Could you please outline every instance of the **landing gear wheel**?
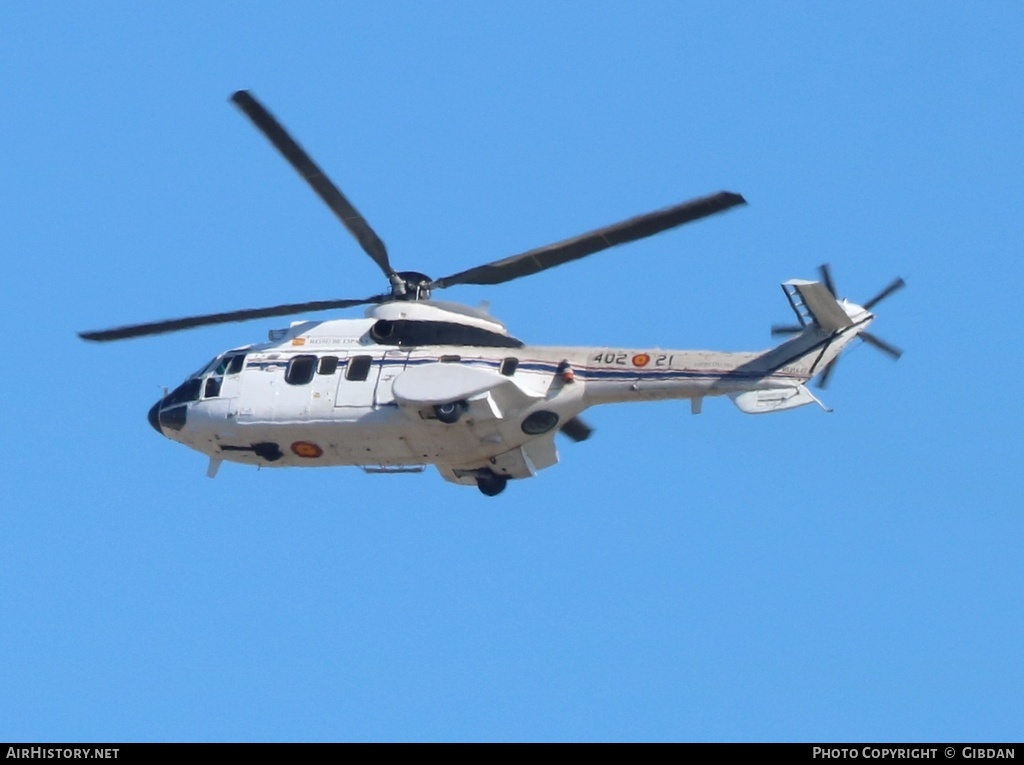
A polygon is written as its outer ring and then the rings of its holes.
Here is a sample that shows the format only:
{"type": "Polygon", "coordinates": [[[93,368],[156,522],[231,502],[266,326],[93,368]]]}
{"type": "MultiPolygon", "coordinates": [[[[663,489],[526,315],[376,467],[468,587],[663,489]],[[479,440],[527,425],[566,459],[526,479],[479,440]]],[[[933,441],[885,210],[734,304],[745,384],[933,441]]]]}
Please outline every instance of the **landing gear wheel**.
{"type": "Polygon", "coordinates": [[[496,474],[488,470],[480,473],[477,478],[478,489],[486,496],[496,496],[501,493],[505,489],[508,480],[506,476],[496,474]]]}
{"type": "Polygon", "coordinates": [[[435,414],[438,420],[446,424],[454,424],[459,420],[466,407],[462,401],[434,405],[435,414]]]}

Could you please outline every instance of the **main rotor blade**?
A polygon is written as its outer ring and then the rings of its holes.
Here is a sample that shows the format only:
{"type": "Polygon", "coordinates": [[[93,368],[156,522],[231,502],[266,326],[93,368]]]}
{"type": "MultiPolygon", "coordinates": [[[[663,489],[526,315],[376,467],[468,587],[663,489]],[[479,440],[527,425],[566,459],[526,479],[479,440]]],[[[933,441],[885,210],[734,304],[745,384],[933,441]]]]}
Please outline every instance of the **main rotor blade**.
{"type": "Polygon", "coordinates": [[[897,347],[890,344],[882,340],[877,336],[868,332],[861,332],[859,335],[862,339],[884,353],[897,360],[902,356],[903,351],[897,347]]]}
{"type": "Polygon", "coordinates": [[[304,150],[295,142],[271,113],[247,91],[238,91],[231,96],[231,100],[240,108],[308,183],[355,238],[362,248],[389,278],[393,272],[384,243],[356,209],[304,150]]]}
{"type": "Polygon", "coordinates": [[[863,305],[866,310],[870,310],[874,306],[905,286],[905,281],[898,277],[886,287],[878,294],[863,305]]]}
{"type": "Polygon", "coordinates": [[[628,219],[578,236],[467,270],[436,280],[431,287],[442,288],[460,284],[494,285],[536,273],[595,253],[611,247],[648,237],[666,230],[746,203],[743,197],[738,194],[723,191],[713,195],[688,201],[674,206],[628,219]]]}
{"type": "Polygon", "coordinates": [[[826,263],[819,266],[819,271],[822,281],[833,297],[838,297],[834,281],[832,277],[830,265],[826,263]]]}
{"type": "Polygon", "coordinates": [[[246,321],[256,319],[335,309],[341,309],[365,304],[382,302],[389,298],[385,294],[360,300],[342,300],[314,301],[256,309],[248,309],[124,326],[100,331],[90,331],[77,333],[83,340],[104,342],[172,332],[217,324],[246,321]]]}

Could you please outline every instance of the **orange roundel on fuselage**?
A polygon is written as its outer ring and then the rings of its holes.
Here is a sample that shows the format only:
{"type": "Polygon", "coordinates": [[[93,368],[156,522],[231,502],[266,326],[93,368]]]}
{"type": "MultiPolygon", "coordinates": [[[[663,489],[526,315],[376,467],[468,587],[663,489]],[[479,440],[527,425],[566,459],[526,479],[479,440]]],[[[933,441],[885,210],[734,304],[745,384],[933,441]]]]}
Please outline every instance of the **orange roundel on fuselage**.
{"type": "Polygon", "coordinates": [[[638,354],[632,357],[632,361],[633,365],[639,367],[643,367],[647,365],[650,361],[650,356],[647,354],[638,354]]]}
{"type": "Polygon", "coordinates": [[[312,459],[322,456],[323,452],[322,448],[315,443],[303,441],[298,441],[291,444],[291,450],[299,457],[312,459]]]}

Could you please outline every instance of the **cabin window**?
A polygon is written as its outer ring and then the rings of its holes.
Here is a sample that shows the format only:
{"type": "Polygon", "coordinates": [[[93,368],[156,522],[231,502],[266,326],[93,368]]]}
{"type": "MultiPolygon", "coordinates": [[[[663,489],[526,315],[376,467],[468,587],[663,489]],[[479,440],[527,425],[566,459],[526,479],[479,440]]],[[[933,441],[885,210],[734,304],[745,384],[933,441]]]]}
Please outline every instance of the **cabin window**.
{"type": "Polygon", "coordinates": [[[312,380],[317,364],[317,357],[310,355],[300,355],[292,358],[289,362],[286,370],[285,377],[286,382],[293,385],[302,385],[307,384],[312,380]]]}
{"type": "Polygon", "coordinates": [[[440,363],[457,363],[461,361],[461,355],[443,355],[439,359],[440,363]]]}
{"type": "Polygon", "coordinates": [[[355,356],[348,361],[345,378],[351,381],[365,381],[368,377],[372,361],[372,356],[355,356]]]}
{"type": "Polygon", "coordinates": [[[323,375],[331,375],[335,373],[339,364],[339,358],[335,356],[325,356],[320,358],[317,373],[323,375]]]}
{"type": "Polygon", "coordinates": [[[220,395],[222,381],[222,377],[209,377],[206,381],[204,391],[204,398],[212,398],[220,395]]]}
{"type": "Polygon", "coordinates": [[[512,376],[515,372],[519,363],[519,359],[515,357],[507,357],[501,361],[499,369],[501,375],[508,376],[512,376]]]}

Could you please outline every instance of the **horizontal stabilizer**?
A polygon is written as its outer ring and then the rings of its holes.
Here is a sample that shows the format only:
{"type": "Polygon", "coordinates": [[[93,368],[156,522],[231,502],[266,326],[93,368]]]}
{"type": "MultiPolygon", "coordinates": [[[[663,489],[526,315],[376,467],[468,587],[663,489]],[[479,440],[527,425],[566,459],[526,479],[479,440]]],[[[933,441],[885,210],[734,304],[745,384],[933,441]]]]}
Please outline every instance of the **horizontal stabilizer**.
{"type": "Polygon", "coordinates": [[[816,399],[803,384],[792,387],[748,391],[729,395],[733,402],[742,412],[749,414],[761,414],[787,410],[813,403],[818,403],[816,399]]]}
{"type": "Polygon", "coordinates": [[[789,299],[802,323],[806,321],[807,315],[820,327],[824,330],[832,332],[851,326],[853,322],[825,284],[818,282],[799,280],[790,280],[783,285],[789,299]]]}

